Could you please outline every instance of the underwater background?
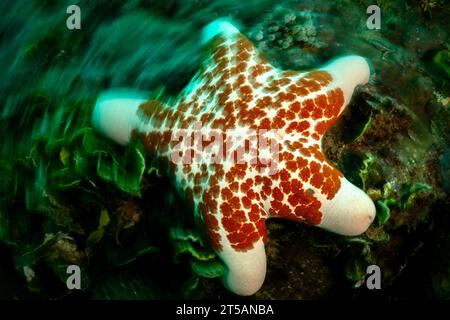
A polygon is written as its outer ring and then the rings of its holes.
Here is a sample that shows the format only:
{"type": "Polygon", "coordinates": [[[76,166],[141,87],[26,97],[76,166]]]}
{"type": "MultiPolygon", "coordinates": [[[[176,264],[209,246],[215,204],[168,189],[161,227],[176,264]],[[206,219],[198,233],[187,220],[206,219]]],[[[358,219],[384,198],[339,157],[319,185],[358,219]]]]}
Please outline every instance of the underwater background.
{"type": "Polygon", "coordinates": [[[265,285],[251,299],[358,299],[369,298],[392,299],[450,299],[450,2],[437,0],[381,1],[338,0],[334,1],[202,0],[137,0],[123,1],[5,0],[0,2],[0,69],[3,75],[0,84],[0,151],[0,299],[218,299],[237,298],[222,286],[219,279],[226,269],[194,225],[193,215],[137,141],[123,148],[97,134],[90,125],[90,116],[98,94],[108,88],[127,87],[173,97],[187,84],[199,67],[202,50],[199,40],[202,28],[216,18],[231,17],[274,66],[296,70],[313,68],[338,55],[357,54],[366,57],[371,63],[372,73],[370,83],[357,89],[341,120],[327,133],[323,145],[326,155],[350,181],[367,192],[377,205],[377,218],[367,232],[357,237],[343,237],[304,225],[282,220],[268,220],[268,270],[265,285]],[[367,265],[379,265],[382,273],[382,290],[368,290],[364,283],[367,265]],[[79,265],[82,270],[82,290],[67,290],[67,265],[79,265]],[[68,30],[66,8],[74,3],[81,8],[81,30],[68,30]],[[381,7],[381,30],[367,29],[367,7],[373,3],[381,7]]]}

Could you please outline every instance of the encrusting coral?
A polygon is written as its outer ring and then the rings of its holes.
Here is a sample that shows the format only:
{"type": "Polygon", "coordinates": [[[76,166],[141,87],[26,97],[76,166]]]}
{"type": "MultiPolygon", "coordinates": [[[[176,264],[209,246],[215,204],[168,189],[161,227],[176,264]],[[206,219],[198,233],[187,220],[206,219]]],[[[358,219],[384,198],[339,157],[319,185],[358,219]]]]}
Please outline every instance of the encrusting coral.
{"type": "Polygon", "coordinates": [[[322,136],[338,118],[350,100],[355,87],[368,81],[370,72],[367,62],[360,56],[348,56],[337,59],[323,67],[309,72],[285,71],[271,66],[255,49],[252,43],[230,23],[224,20],[217,20],[205,28],[203,38],[207,51],[200,70],[176,100],[165,103],[126,93],[110,93],[102,95],[98,100],[92,116],[94,125],[100,132],[121,144],[126,144],[133,138],[141,138],[151,156],[156,157],[167,165],[168,173],[179,191],[193,207],[196,215],[208,229],[211,243],[228,268],[223,280],[226,287],[239,295],[252,295],[262,286],[266,272],[266,258],[264,246],[266,235],[266,218],[277,217],[303,222],[343,235],[357,235],[363,233],[375,218],[375,207],[371,199],[361,190],[349,182],[340,172],[327,162],[321,148],[322,136]],[[230,145],[237,143],[246,142],[247,149],[232,148],[231,155],[226,152],[230,145]],[[253,132],[258,132],[255,140],[245,138],[253,132]],[[275,142],[264,148],[261,140],[275,142]],[[252,147],[260,149],[255,153],[251,152],[252,147]]]}

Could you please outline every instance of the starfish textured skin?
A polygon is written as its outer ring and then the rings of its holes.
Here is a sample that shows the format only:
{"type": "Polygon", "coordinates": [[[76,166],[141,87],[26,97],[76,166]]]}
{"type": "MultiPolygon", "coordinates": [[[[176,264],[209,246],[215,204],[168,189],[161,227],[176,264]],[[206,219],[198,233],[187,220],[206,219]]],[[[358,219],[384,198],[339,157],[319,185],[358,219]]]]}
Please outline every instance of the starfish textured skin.
{"type": "Polygon", "coordinates": [[[207,48],[200,70],[178,97],[165,103],[125,92],[106,94],[99,97],[93,113],[93,124],[100,132],[121,144],[126,144],[131,138],[140,138],[150,155],[161,160],[178,191],[192,207],[196,216],[208,232],[212,245],[227,267],[223,282],[227,288],[239,295],[252,295],[262,286],[266,272],[266,257],[264,245],[266,238],[266,219],[279,217],[306,223],[343,235],[353,236],[363,233],[375,218],[375,207],[371,199],[361,190],[352,184],[326,160],[321,148],[321,141],[324,134],[336,121],[351,98],[355,87],[368,81],[370,73],[366,60],[358,56],[348,56],[337,59],[321,68],[306,72],[286,71],[273,67],[258,53],[252,43],[231,24],[222,20],[218,20],[205,27],[203,40],[207,48]],[[261,152],[255,162],[250,153],[245,153],[241,161],[225,156],[222,162],[210,161],[218,154],[222,154],[227,140],[239,138],[228,133],[231,128],[238,137],[251,130],[276,131],[277,151],[261,152]],[[199,128],[205,141],[195,144],[183,144],[176,132],[185,131],[187,137],[195,136],[199,128]],[[174,154],[197,161],[173,162],[174,154]],[[224,139],[222,144],[212,143],[218,135],[224,139]],[[277,157],[275,163],[266,164],[277,157]]]}

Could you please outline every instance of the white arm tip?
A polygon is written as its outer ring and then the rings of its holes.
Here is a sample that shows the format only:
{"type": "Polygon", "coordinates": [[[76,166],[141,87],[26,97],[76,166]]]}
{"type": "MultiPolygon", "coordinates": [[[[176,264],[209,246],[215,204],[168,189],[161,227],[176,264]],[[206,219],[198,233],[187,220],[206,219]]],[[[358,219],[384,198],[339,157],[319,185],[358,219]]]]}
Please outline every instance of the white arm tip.
{"type": "Polygon", "coordinates": [[[225,37],[230,36],[239,32],[238,28],[232,23],[230,19],[225,18],[221,18],[212,22],[204,27],[202,33],[201,43],[204,44],[208,43],[212,39],[217,35],[221,34],[225,36],[225,37]]]}

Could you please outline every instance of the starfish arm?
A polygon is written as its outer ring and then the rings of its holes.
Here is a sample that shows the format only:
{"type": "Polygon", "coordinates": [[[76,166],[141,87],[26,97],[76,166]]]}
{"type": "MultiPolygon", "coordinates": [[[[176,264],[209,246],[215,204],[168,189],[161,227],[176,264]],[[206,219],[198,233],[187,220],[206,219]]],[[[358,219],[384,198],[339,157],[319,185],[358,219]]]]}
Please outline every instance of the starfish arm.
{"type": "MultiPolygon", "coordinates": [[[[259,187],[254,183],[252,171],[246,170],[246,165],[236,165],[229,168],[224,168],[220,165],[216,165],[216,168],[209,177],[209,182],[198,199],[198,207],[203,221],[207,227],[212,245],[227,267],[227,273],[222,280],[229,289],[238,294],[249,295],[257,291],[263,283],[266,267],[266,260],[264,248],[264,242],[267,236],[266,225],[266,213],[260,196],[259,187]]],[[[194,178],[194,197],[196,187],[194,178]]]]}
{"type": "Polygon", "coordinates": [[[279,181],[275,182],[269,196],[270,207],[269,212],[271,217],[281,217],[300,222],[305,222],[342,235],[352,236],[364,233],[375,218],[375,207],[372,201],[363,191],[352,184],[337,170],[324,161],[313,160],[308,165],[305,159],[298,158],[297,163],[303,167],[292,168],[293,162],[289,160],[286,164],[287,169],[281,169],[279,176],[279,181]]]}
{"type": "Polygon", "coordinates": [[[234,124],[238,110],[245,112],[249,103],[253,98],[254,90],[258,87],[262,88],[262,83],[270,70],[274,70],[257,51],[253,43],[240,33],[236,27],[225,20],[221,19],[212,23],[204,29],[203,41],[205,45],[205,51],[199,71],[183,91],[180,98],[179,109],[196,116],[196,120],[201,120],[203,124],[214,118],[213,127],[229,126],[234,124]]]}
{"type": "Polygon", "coordinates": [[[264,60],[261,55],[257,52],[256,48],[250,40],[244,35],[231,23],[223,19],[219,19],[205,27],[203,31],[203,41],[206,46],[205,55],[202,62],[201,72],[205,75],[212,71],[216,75],[222,73],[229,73],[230,76],[235,76],[240,74],[244,75],[250,66],[258,63],[264,60]]]}
{"type": "Polygon", "coordinates": [[[218,253],[221,258],[227,265],[227,270],[222,280],[225,286],[234,293],[245,296],[251,295],[258,291],[264,282],[266,271],[266,257],[264,244],[262,238],[255,243],[253,248],[244,252],[234,250],[229,247],[218,253]]]}
{"type": "Polygon", "coordinates": [[[350,101],[353,94],[354,90],[357,85],[363,85],[368,82],[370,74],[370,68],[365,58],[355,55],[351,55],[336,59],[331,62],[322,69],[330,73],[333,79],[333,85],[343,91],[344,101],[341,111],[350,101]]]}
{"type": "Polygon", "coordinates": [[[370,71],[368,64],[364,58],[357,56],[347,56],[335,60],[318,69],[307,72],[285,71],[276,69],[275,72],[265,72],[266,76],[262,90],[254,90],[257,98],[252,111],[257,114],[261,113],[267,117],[259,121],[263,127],[281,129],[286,128],[287,133],[298,131],[307,136],[311,136],[315,140],[320,141],[324,134],[337,120],[349,102],[356,86],[364,84],[368,81],[370,71]]]}
{"type": "Polygon", "coordinates": [[[363,191],[352,184],[347,179],[343,178],[341,180],[341,186],[338,191],[332,199],[321,199],[322,207],[321,205],[322,219],[317,226],[324,229],[341,235],[352,236],[358,235],[366,231],[375,218],[376,210],[373,202],[363,191]]]}
{"type": "Polygon", "coordinates": [[[103,92],[98,98],[92,114],[92,121],[94,128],[104,135],[120,144],[124,145],[128,143],[130,139],[132,131],[138,127],[139,120],[137,113],[139,106],[147,100],[148,93],[131,90],[120,90],[116,89],[103,92]]]}
{"type": "Polygon", "coordinates": [[[220,18],[212,22],[204,27],[202,31],[201,40],[202,44],[206,44],[213,39],[218,35],[224,36],[225,37],[229,37],[234,35],[240,33],[238,28],[228,19],[224,18],[220,18]]]}

